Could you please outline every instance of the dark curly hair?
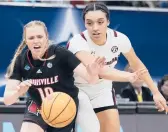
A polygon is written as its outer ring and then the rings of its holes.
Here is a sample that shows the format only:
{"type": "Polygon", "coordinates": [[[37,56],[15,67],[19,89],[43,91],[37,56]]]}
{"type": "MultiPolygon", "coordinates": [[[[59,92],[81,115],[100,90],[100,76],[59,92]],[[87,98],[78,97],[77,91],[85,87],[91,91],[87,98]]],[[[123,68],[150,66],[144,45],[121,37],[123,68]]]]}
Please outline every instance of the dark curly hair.
{"type": "Polygon", "coordinates": [[[159,91],[162,93],[163,97],[164,95],[161,89],[165,82],[168,81],[168,75],[164,75],[162,79],[158,82],[158,87],[159,91]]]}
{"type": "Polygon", "coordinates": [[[168,81],[168,75],[164,75],[162,79],[158,82],[158,88],[161,89],[161,88],[164,84],[165,81],[168,81]]]}

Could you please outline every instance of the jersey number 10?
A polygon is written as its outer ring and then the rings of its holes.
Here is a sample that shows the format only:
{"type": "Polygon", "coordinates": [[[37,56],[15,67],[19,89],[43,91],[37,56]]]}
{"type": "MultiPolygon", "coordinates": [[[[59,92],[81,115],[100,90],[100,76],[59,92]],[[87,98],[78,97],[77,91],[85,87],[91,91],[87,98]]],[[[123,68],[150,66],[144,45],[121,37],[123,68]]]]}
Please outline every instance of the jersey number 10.
{"type": "Polygon", "coordinates": [[[52,88],[50,87],[47,87],[43,88],[38,88],[38,90],[40,94],[42,100],[46,97],[53,93],[54,92],[52,88]]]}

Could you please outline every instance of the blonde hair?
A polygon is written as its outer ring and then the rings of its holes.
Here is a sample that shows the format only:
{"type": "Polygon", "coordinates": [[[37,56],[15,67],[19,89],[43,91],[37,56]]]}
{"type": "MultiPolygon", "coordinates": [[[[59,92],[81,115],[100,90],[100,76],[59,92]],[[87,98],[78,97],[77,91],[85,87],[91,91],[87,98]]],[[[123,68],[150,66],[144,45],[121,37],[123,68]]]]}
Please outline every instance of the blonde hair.
{"type": "MultiPolygon", "coordinates": [[[[22,38],[23,37],[21,42],[17,49],[16,50],[12,60],[11,61],[11,62],[8,67],[7,70],[5,77],[8,78],[12,75],[14,69],[15,63],[17,58],[26,46],[26,28],[31,26],[38,25],[43,27],[46,34],[47,39],[48,37],[48,33],[46,25],[41,21],[33,20],[35,21],[31,21],[24,26],[23,30],[23,34],[22,38]]],[[[43,61],[47,60],[51,60],[51,59],[55,58],[55,55],[52,55],[52,56],[46,59],[38,58],[43,61]]],[[[52,42],[48,40],[48,41],[49,46],[52,42]]]]}

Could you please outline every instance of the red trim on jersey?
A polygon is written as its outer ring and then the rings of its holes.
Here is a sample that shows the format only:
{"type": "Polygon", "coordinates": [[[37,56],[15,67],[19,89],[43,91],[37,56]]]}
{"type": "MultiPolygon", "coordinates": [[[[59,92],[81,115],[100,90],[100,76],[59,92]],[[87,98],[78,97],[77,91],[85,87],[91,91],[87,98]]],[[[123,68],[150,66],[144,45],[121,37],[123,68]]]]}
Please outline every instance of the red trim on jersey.
{"type": "MultiPolygon", "coordinates": [[[[87,41],[82,31],[80,34],[82,37],[83,38],[87,41]]],[[[70,44],[70,42],[68,42],[66,46],[67,50],[69,48],[70,44]]]]}
{"type": "Polygon", "coordinates": [[[66,46],[67,50],[69,48],[70,42],[68,42],[66,46]]]}
{"type": "MultiPolygon", "coordinates": [[[[27,50],[27,58],[29,63],[32,68],[34,67],[31,62],[28,54],[29,52],[29,50],[27,50]]],[[[46,51],[45,56],[45,58],[47,58],[48,54],[48,51],[46,51]]],[[[46,63],[46,60],[45,60],[43,64],[43,67],[46,63]]]]}
{"type": "Polygon", "coordinates": [[[29,50],[27,50],[27,58],[29,63],[32,68],[34,67],[31,62],[28,54],[29,50]]]}
{"type": "Polygon", "coordinates": [[[116,37],[118,36],[116,31],[114,30],[113,30],[115,38],[116,37]]]}
{"type": "Polygon", "coordinates": [[[87,41],[86,37],[84,35],[82,31],[80,34],[82,37],[83,38],[87,41]]]}
{"type": "Polygon", "coordinates": [[[114,105],[118,104],[116,102],[115,91],[113,87],[112,90],[112,96],[114,103],[114,105]]]}

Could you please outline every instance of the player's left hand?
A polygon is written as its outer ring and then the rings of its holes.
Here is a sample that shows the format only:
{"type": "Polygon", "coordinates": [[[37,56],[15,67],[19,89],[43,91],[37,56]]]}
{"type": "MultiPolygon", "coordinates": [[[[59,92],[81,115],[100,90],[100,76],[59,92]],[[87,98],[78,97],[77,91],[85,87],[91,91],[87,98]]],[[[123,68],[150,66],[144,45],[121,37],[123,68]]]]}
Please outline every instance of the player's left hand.
{"type": "MultiPolygon", "coordinates": [[[[133,83],[139,80],[140,80],[140,76],[149,71],[145,70],[147,69],[140,69],[132,73],[129,73],[128,80],[129,82],[133,83]]],[[[128,74],[128,73],[127,72],[127,74],[128,74]]]]}
{"type": "Polygon", "coordinates": [[[165,111],[167,115],[168,109],[168,105],[167,107],[166,100],[165,99],[159,91],[153,94],[153,99],[157,108],[159,112],[165,111]]]}
{"type": "Polygon", "coordinates": [[[98,75],[98,74],[105,64],[105,57],[97,57],[94,61],[93,63],[89,64],[86,68],[88,72],[91,76],[95,76],[98,75]]]}

